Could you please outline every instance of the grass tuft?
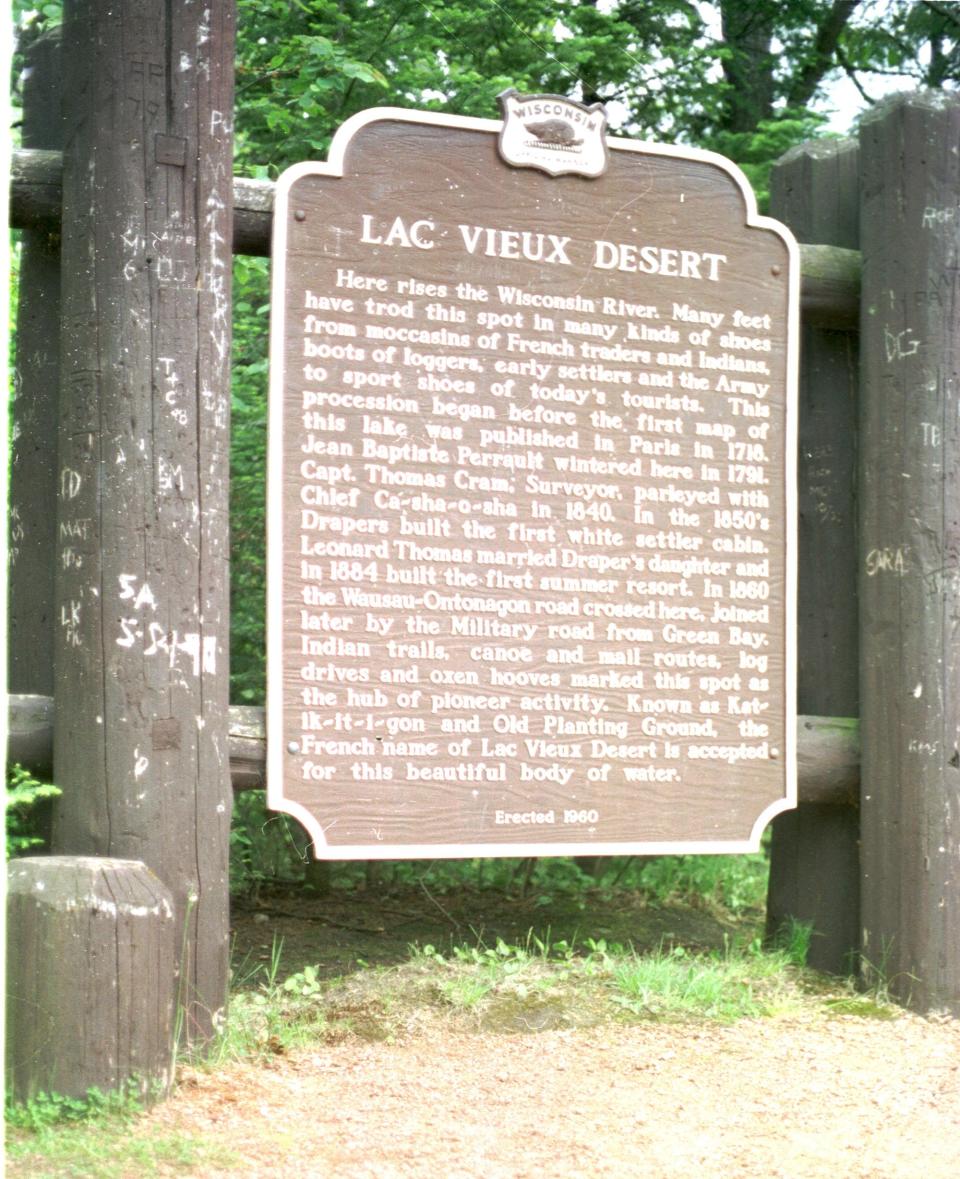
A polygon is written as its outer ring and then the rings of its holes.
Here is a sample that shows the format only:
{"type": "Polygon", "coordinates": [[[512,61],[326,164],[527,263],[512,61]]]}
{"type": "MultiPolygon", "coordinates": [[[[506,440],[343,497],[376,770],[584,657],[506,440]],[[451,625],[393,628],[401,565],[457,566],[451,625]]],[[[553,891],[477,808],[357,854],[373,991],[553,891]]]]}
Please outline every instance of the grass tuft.
{"type": "Polygon", "coordinates": [[[670,1018],[704,1019],[731,1022],[743,1018],[754,1018],[768,1013],[768,1009],[758,994],[761,980],[766,972],[750,970],[756,963],[741,957],[722,959],[688,956],[681,946],[657,955],[632,956],[614,966],[613,977],[618,993],[614,1001],[633,1014],[655,1019],[670,1018]]]}
{"type": "Polygon", "coordinates": [[[245,962],[235,971],[228,1017],[223,1034],[193,1063],[196,1067],[211,1068],[233,1060],[262,1060],[287,1053],[320,1039],[327,1025],[322,999],[323,988],[317,966],[311,966],[280,981],[283,939],[275,939],[268,962],[251,968],[245,962]]]}
{"type": "Polygon", "coordinates": [[[235,1166],[241,1159],[233,1152],[213,1147],[200,1135],[151,1133],[148,1137],[136,1137],[135,1126],[143,1111],[138,1092],[130,1089],[105,1093],[93,1088],[82,1099],[41,1092],[24,1104],[6,1106],[6,1160],[11,1174],[41,1175],[48,1179],[66,1175],[74,1179],[123,1179],[132,1174],[145,1174],[196,1173],[206,1165],[235,1166]]]}

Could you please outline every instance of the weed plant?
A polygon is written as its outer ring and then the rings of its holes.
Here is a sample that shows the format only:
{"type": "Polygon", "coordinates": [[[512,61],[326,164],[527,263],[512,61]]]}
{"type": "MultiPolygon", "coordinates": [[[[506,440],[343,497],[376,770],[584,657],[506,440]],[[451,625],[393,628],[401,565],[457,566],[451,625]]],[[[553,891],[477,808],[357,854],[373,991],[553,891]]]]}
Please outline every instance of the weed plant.
{"type": "Polygon", "coordinates": [[[27,769],[18,763],[13,763],[7,770],[5,805],[6,854],[8,859],[40,850],[45,841],[43,834],[44,822],[43,807],[52,799],[62,793],[58,787],[40,781],[27,769]]]}
{"type": "Polygon", "coordinates": [[[281,979],[282,939],[274,939],[268,963],[249,968],[243,964],[234,972],[226,1029],[208,1052],[191,1062],[200,1067],[214,1067],[232,1060],[261,1060],[290,1051],[321,1038],[327,1023],[321,998],[323,990],[317,966],[308,966],[302,971],[281,979]]]}
{"type": "Polygon", "coordinates": [[[296,883],[302,880],[307,858],[307,838],[301,827],[285,815],[269,811],[266,806],[266,797],[264,791],[242,791],[235,796],[230,841],[230,873],[231,891],[236,896],[254,896],[263,886],[296,883]]]}
{"type": "Polygon", "coordinates": [[[483,945],[455,947],[447,958],[431,945],[411,950],[413,963],[430,964],[439,974],[436,990],[449,1005],[481,1014],[484,1004],[508,994],[524,1000],[549,993],[569,999],[570,1022],[578,1022],[574,1008],[585,1003],[606,1018],[677,1019],[733,1020],[775,1014],[801,1006],[805,1000],[803,968],[810,929],[799,930],[789,948],[765,950],[758,938],[743,946],[729,942],[720,953],[692,954],[682,946],[662,947],[657,952],[641,954],[601,939],[586,938],[581,946],[530,934],[524,945],[509,945],[500,938],[492,948],[483,945]]]}
{"type": "Polygon", "coordinates": [[[143,1109],[138,1091],[131,1089],[105,1093],[93,1087],[83,1098],[70,1097],[58,1094],[39,1093],[24,1104],[9,1104],[6,1111],[7,1128],[23,1129],[40,1134],[50,1128],[68,1123],[91,1122],[102,1120],[130,1121],[143,1109]]]}
{"type": "Polygon", "coordinates": [[[93,1088],[82,1098],[40,1093],[25,1104],[6,1106],[6,1159],[11,1164],[22,1163],[31,1175],[69,1176],[73,1179],[124,1179],[131,1174],[200,1174],[206,1167],[239,1165],[241,1159],[233,1152],[213,1147],[200,1135],[152,1133],[141,1138],[134,1134],[135,1124],[143,1110],[138,1091],[131,1089],[105,1093],[93,1088]]]}
{"type": "Polygon", "coordinates": [[[632,955],[613,966],[613,977],[617,990],[613,1001],[633,1014],[652,1019],[703,1019],[722,1022],[778,1014],[801,1006],[801,997],[790,971],[792,964],[783,952],[764,952],[757,942],[744,951],[731,951],[729,947],[722,954],[690,955],[680,946],[647,955],[632,955]]]}

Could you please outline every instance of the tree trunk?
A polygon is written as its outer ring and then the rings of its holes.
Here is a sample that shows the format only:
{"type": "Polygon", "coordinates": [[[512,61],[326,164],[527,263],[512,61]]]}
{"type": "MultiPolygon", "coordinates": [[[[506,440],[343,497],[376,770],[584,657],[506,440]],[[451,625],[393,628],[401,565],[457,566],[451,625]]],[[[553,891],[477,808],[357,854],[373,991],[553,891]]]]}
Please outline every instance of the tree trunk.
{"type": "Polygon", "coordinates": [[[150,0],[71,0],[64,8],[64,93],[68,125],[64,157],[62,270],[63,300],[54,773],[63,793],[55,814],[54,850],[143,860],[170,889],[174,897],[186,1034],[200,1039],[211,1034],[223,1014],[227,984],[229,783],[227,735],[228,677],[228,500],[232,91],[234,38],[232,0],[159,5],[150,0]]]}
{"type": "MultiPolygon", "coordinates": [[[[857,335],[806,324],[803,328],[800,364],[798,594],[798,709],[803,713],[856,717],[858,708],[857,662],[858,638],[855,481],[856,442],[857,335]]],[[[811,966],[838,974],[855,970],[859,940],[859,901],[858,816],[852,809],[801,800],[798,809],[778,816],[773,823],[767,921],[767,936],[775,938],[794,920],[814,926],[808,959],[811,966]]],[[[816,141],[794,149],[775,165],[771,179],[771,209],[804,241],[854,248],[858,245],[859,189],[857,143],[816,141]]]]}
{"type": "Polygon", "coordinates": [[[8,965],[6,1043],[8,1091],[15,1101],[26,1102],[42,1092],[82,1098],[92,1087],[107,1092],[133,1083],[144,1099],[162,1096],[171,1084],[175,995],[173,981],[177,941],[170,893],[141,862],[87,857],[27,857],[8,864],[7,917],[8,965]]]}
{"type": "Polygon", "coordinates": [[[756,131],[758,123],[771,117],[774,91],[773,73],[775,62],[771,47],[775,16],[773,7],[764,2],[758,3],[753,0],[722,0],[721,11],[723,40],[727,53],[721,62],[727,90],[724,95],[722,129],[736,133],[750,133],[756,131]]]}
{"type": "Polygon", "coordinates": [[[956,214],[960,177],[960,100],[923,90],[880,103],[861,124],[862,167],[861,241],[864,259],[861,382],[860,534],[863,956],[874,976],[884,978],[895,995],[921,1012],[944,1010],[960,1016],[960,569],[960,317],[958,311],[960,224],[956,214]]]}
{"type": "MultiPolygon", "coordinates": [[[[53,694],[54,572],[56,558],[57,424],[57,397],[59,372],[60,270],[59,226],[24,230],[21,249],[10,465],[8,686],[15,693],[49,695],[53,694]]],[[[60,96],[60,29],[39,37],[26,53],[23,89],[23,147],[30,149],[62,150],[63,142],[60,96]]]]}

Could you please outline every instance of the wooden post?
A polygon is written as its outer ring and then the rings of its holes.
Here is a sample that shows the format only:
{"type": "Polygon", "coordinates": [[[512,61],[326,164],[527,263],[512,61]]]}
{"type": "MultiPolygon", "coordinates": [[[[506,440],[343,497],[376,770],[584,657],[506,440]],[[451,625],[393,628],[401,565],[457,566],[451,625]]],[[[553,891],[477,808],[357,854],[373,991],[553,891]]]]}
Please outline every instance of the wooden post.
{"type": "Polygon", "coordinates": [[[93,1087],[107,1092],[132,1082],[146,1099],[163,1095],[171,1083],[174,1001],[173,981],[176,939],[171,894],[142,863],[89,857],[31,857],[11,861],[7,873],[7,1093],[22,1103],[43,1092],[80,1097],[93,1087]]]}
{"type": "MultiPolygon", "coordinates": [[[[856,588],[856,415],[857,337],[850,332],[816,327],[804,322],[800,372],[799,461],[798,709],[801,713],[851,717],[858,714],[858,622],[856,588]]],[[[768,936],[775,937],[792,919],[811,923],[814,930],[808,960],[813,967],[840,974],[854,970],[859,942],[859,897],[858,816],[850,807],[801,804],[797,810],[779,815],[773,823],[767,926],[768,936]]],[[[858,245],[859,191],[856,141],[816,141],[792,150],[773,168],[770,211],[792,229],[800,241],[855,249],[858,245]]]]}
{"type": "Polygon", "coordinates": [[[860,527],[863,955],[867,965],[886,978],[894,994],[919,1011],[945,1010],[960,1016],[960,388],[958,293],[960,286],[960,218],[956,215],[960,182],[960,100],[941,92],[921,92],[888,99],[865,117],[860,134],[862,162],[861,241],[864,265],[862,309],[860,527]]]}
{"type": "MultiPolygon", "coordinates": [[[[859,735],[857,719],[799,716],[797,727],[798,793],[801,802],[848,807],[856,806],[859,798],[859,735]]],[[[12,696],[8,698],[7,761],[18,761],[39,774],[49,774],[53,739],[53,700],[47,696],[12,696]]],[[[252,706],[230,706],[228,744],[233,792],[263,788],[265,784],[266,737],[264,708],[252,706]]]]}
{"type": "MultiPolygon", "coordinates": [[[[16,334],[17,344],[12,411],[9,524],[9,582],[8,681],[11,692],[47,695],[53,694],[54,568],[56,557],[57,405],[59,369],[60,275],[59,230],[25,229],[21,242],[19,294],[16,334]]],[[[60,97],[60,29],[40,36],[24,54],[22,139],[25,148],[61,150],[63,145],[60,97]]]]}
{"type": "Polygon", "coordinates": [[[224,1011],[227,982],[229,782],[228,753],[228,478],[233,0],[162,5],[150,0],[69,0],[64,7],[64,91],[67,122],[63,186],[62,300],[63,304],[58,526],[55,779],[64,791],[54,814],[54,851],[142,859],[171,890],[175,904],[186,1033],[198,1039],[210,1035],[224,1011]]]}

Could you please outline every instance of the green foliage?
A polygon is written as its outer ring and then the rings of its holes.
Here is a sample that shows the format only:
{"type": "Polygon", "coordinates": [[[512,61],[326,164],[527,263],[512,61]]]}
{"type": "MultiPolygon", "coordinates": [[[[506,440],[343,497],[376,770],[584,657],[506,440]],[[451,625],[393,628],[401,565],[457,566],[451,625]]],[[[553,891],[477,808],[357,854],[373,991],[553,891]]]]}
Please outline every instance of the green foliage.
{"type": "Polygon", "coordinates": [[[24,1104],[7,1103],[5,1120],[8,1127],[28,1130],[36,1134],[53,1126],[88,1121],[101,1121],[107,1118],[130,1120],[142,1111],[143,1107],[138,1087],[131,1085],[116,1091],[104,1092],[97,1088],[90,1089],[84,1097],[75,1098],[53,1093],[39,1093],[24,1104]]]}
{"type": "Polygon", "coordinates": [[[317,966],[307,966],[304,970],[288,977],[282,984],[282,988],[285,993],[304,999],[312,998],[321,992],[322,988],[319,978],[319,971],[317,966]]]}
{"type": "Polygon", "coordinates": [[[241,704],[261,703],[265,696],[265,501],[269,296],[267,260],[236,255],[234,262],[234,340],[232,393],[230,510],[231,520],[231,699],[241,704]]]}
{"type": "Polygon", "coordinates": [[[871,78],[890,75],[903,81],[903,89],[924,86],[938,88],[957,84],[960,80],[960,26],[956,3],[903,3],[888,5],[869,5],[864,19],[851,22],[847,29],[838,55],[845,69],[854,75],[866,75],[861,84],[869,95],[871,78]]]}
{"type": "Polygon", "coordinates": [[[774,947],[781,952],[792,965],[799,967],[806,966],[811,942],[814,935],[813,923],[800,921],[794,917],[790,917],[774,939],[774,947]]]}
{"type": "Polygon", "coordinates": [[[11,1164],[18,1164],[18,1173],[49,1176],[61,1175],[79,1179],[123,1179],[131,1175],[188,1174],[209,1173],[207,1167],[237,1167],[241,1161],[237,1154],[208,1144],[204,1136],[163,1133],[151,1128],[142,1136],[137,1133],[137,1122],[143,1111],[138,1095],[131,1089],[105,1093],[93,1088],[82,1098],[71,1098],[56,1094],[39,1094],[28,1103],[6,1107],[6,1159],[11,1164]]]}
{"type": "Polygon", "coordinates": [[[304,865],[307,859],[307,839],[301,828],[285,815],[267,810],[265,793],[261,791],[245,791],[235,795],[230,844],[230,874],[231,890],[236,896],[254,893],[263,885],[295,882],[302,879],[304,865]]]}
{"type": "Polygon", "coordinates": [[[341,121],[346,114],[381,100],[388,82],[368,57],[370,48],[363,35],[370,21],[360,21],[355,29],[353,19],[364,16],[362,4],[338,4],[328,0],[303,0],[292,6],[287,0],[238,0],[239,36],[237,62],[237,162],[279,170],[293,159],[318,158],[326,152],[333,123],[341,121]]]}
{"type": "MultiPolygon", "coordinates": [[[[275,174],[293,160],[323,157],[334,128],[355,112],[376,104],[425,107],[471,115],[496,116],[496,95],[506,87],[563,94],[610,104],[612,124],[619,133],[704,144],[718,131],[749,131],[764,122],[788,120],[788,110],[805,111],[828,79],[846,70],[868,96],[874,80],[892,74],[910,85],[945,86],[960,81],[960,27],[948,4],[835,4],[828,0],[732,0],[694,5],[687,0],[617,0],[602,6],[577,0],[433,0],[429,3],[375,4],[359,0],[237,0],[236,132],[238,168],[247,175],[275,174]]],[[[19,48],[62,19],[62,3],[15,0],[11,10],[19,48]]]]}
{"type": "Polygon", "coordinates": [[[786,111],[780,116],[759,122],[754,130],[743,132],[720,129],[704,139],[702,146],[736,161],[747,177],[755,194],[760,211],[767,211],[769,200],[769,176],[774,163],[791,148],[817,136],[827,117],[801,110],[796,112],[786,111]]]}
{"type": "Polygon", "coordinates": [[[324,989],[317,966],[311,966],[280,981],[283,941],[274,939],[269,962],[251,970],[240,969],[234,973],[226,1026],[222,1035],[195,1063],[200,1067],[212,1067],[231,1060],[269,1058],[317,1040],[326,1028],[327,1022],[322,999],[324,989]]]}
{"type": "Polygon", "coordinates": [[[275,172],[293,160],[323,157],[334,128],[356,111],[378,104],[419,107],[495,118],[497,93],[508,87],[606,102],[615,132],[706,145],[723,132],[752,135],[764,124],[802,122],[827,81],[846,70],[863,88],[885,74],[899,74],[907,85],[944,85],[959,80],[958,23],[942,5],[839,5],[827,0],[732,0],[694,5],[687,0],[616,0],[604,6],[572,0],[433,0],[429,3],[371,4],[363,0],[239,0],[237,91],[238,160],[245,172],[257,166],[275,172]]]}
{"type": "Polygon", "coordinates": [[[54,785],[40,782],[26,769],[17,762],[8,767],[5,810],[6,830],[6,854],[8,858],[26,854],[43,846],[44,840],[40,830],[38,806],[60,794],[60,789],[54,785]]]}
{"type": "MultiPolygon", "coordinates": [[[[388,861],[364,862],[330,862],[330,887],[345,892],[368,886],[387,891],[422,888],[435,897],[461,890],[499,892],[507,896],[526,898],[534,907],[546,907],[560,900],[586,911],[591,889],[607,894],[620,890],[638,893],[659,904],[674,903],[712,907],[736,915],[764,908],[769,867],[767,856],[761,852],[741,855],[614,857],[599,859],[596,875],[587,874],[569,857],[388,861]]],[[[266,885],[300,882],[310,855],[308,838],[300,826],[287,816],[268,811],[263,791],[244,791],[235,798],[231,846],[231,889],[236,896],[251,893],[266,885]]]]}
{"type": "Polygon", "coordinates": [[[42,31],[48,28],[62,23],[62,13],[63,5],[61,0],[47,0],[47,2],[36,3],[29,0],[13,0],[12,10],[15,26],[19,31],[42,31]]]}
{"type": "Polygon", "coordinates": [[[698,1018],[725,1022],[773,1014],[782,1004],[785,990],[784,959],[752,952],[711,956],[690,955],[680,945],[653,955],[633,955],[613,966],[613,979],[618,992],[614,1001],[633,1014],[655,1019],[698,1018]]]}
{"type": "Polygon", "coordinates": [[[658,902],[670,901],[691,904],[712,903],[732,913],[762,908],[765,902],[769,865],[762,852],[742,855],[700,856],[668,856],[655,858],[640,869],[637,879],[637,887],[658,902]]]}

